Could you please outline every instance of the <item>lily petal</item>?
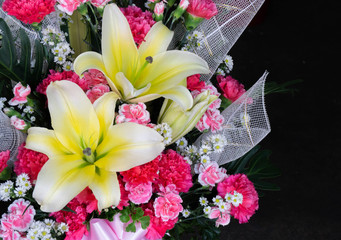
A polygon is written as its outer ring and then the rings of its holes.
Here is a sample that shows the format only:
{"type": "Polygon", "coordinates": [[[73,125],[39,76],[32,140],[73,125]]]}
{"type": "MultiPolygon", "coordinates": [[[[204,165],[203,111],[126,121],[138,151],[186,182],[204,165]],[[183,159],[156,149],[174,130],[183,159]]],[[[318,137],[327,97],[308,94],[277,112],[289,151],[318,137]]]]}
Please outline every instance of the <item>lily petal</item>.
{"type": "Polygon", "coordinates": [[[105,208],[109,207],[113,205],[116,206],[119,204],[120,200],[120,190],[119,183],[117,178],[117,174],[115,172],[111,172],[101,169],[97,168],[96,171],[93,181],[89,186],[95,196],[98,200],[98,209],[101,210],[105,208]]]}
{"type": "Polygon", "coordinates": [[[127,20],[119,8],[114,4],[110,4],[105,7],[103,16],[102,27],[102,58],[109,75],[108,75],[111,80],[115,83],[116,79],[115,79],[117,72],[123,72],[128,79],[131,79],[133,73],[135,73],[135,69],[137,66],[137,59],[138,55],[137,48],[132,35],[129,24],[127,20]]]}
{"type": "Polygon", "coordinates": [[[99,123],[94,109],[90,101],[79,86],[70,81],[58,81],[50,84],[47,89],[48,105],[51,117],[52,126],[58,139],[66,148],[74,153],[82,154],[82,150],[89,147],[93,150],[96,148],[99,137],[99,123]]]}
{"type": "Polygon", "coordinates": [[[107,136],[97,148],[97,160],[94,164],[98,167],[110,171],[114,171],[116,172],[125,171],[136,166],[144,164],[154,159],[163,151],[164,147],[163,139],[160,134],[155,131],[155,130],[145,126],[130,122],[128,123],[123,123],[112,126],[109,130],[107,136]]]}
{"type": "Polygon", "coordinates": [[[28,136],[27,136],[25,148],[29,149],[46,154],[49,158],[52,158],[56,156],[63,155],[67,155],[72,154],[69,150],[62,145],[56,137],[53,130],[49,130],[45,128],[37,127],[32,127],[28,129],[28,136]]]}
{"type": "Polygon", "coordinates": [[[105,136],[109,127],[114,124],[113,123],[115,116],[115,112],[116,102],[118,98],[119,98],[117,94],[113,92],[110,92],[106,93],[95,101],[93,105],[95,109],[100,126],[101,131],[100,134],[99,138],[100,138],[99,142],[101,142],[105,136]]]}
{"type": "Polygon", "coordinates": [[[146,86],[140,89],[136,90],[129,80],[128,80],[122,72],[120,72],[116,74],[116,77],[117,83],[120,87],[121,92],[123,92],[124,100],[129,100],[134,98],[149,90],[151,85],[150,83],[146,86]]]}
{"type": "Polygon", "coordinates": [[[52,158],[44,164],[38,176],[36,184],[34,189],[33,196],[41,206],[41,211],[50,212],[58,211],[62,208],[86,187],[92,182],[95,172],[95,165],[84,164],[84,159],[78,159],[76,154],[67,156],[52,158]]]}
{"type": "Polygon", "coordinates": [[[202,73],[202,74],[210,72],[207,63],[201,58],[193,53],[175,50],[161,53],[153,57],[153,62],[147,65],[143,71],[139,79],[137,79],[134,85],[137,88],[141,88],[147,84],[147,83],[151,83],[150,91],[154,93],[158,89],[162,91],[180,84],[185,78],[194,74],[202,73]]]}
{"type": "Polygon", "coordinates": [[[156,23],[155,23],[146,35],[145,40],[140,46],[138,50],[139,54],[140,62],[144,63],[145,59],[145,58],[150,56],[152,57],[158,54],[166,51],[174,35],[174,32],[170,30],[160,21],[156,23]]]}

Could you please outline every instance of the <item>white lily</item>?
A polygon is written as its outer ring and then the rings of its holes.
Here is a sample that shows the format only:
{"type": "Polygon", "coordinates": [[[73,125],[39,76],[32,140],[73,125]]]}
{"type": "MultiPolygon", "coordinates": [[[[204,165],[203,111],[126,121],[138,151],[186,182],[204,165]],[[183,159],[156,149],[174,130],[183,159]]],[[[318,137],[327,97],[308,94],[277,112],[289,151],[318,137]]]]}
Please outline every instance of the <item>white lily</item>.
{"type": "Polygon", "coordinates": [[[125,17],[120,10],[115,4],[110,4],[105,7],[103,18],[102,33],[102,55],[95,52],[86,52],[78,56],[74,63],[75,72],[80,75],[85,71],[89,69],[97,69],[101,71],[105,74],[112,89],[115,92],[125,101],[134,103],[141,102],[147,102],[162,97],[175,101],[186,110],[192,106],[193,100],[186,86],[186,78],[191,75],[201,73],[209,73],[209,69],[207,63],[201,58],[193,53],[175,50],[167,51],[167,48],[172,38],[174,33],[160,22],[154,24],[138,49],[135,43],[128,23],[125,17]]]}
{"type": "Polygon", "coordinates": [[[50,84],[47,90],[48,105],[51,117],[53,130],[37,127],[29,128],[26,144],[26,148],[46,154],[49,158],[39,173],[34,191],[33,196],[41,206],[42,210],[46,212],[54,212],[61,209],[88,185],[93,192],[98,201],[98,206],[100,210],[119,203],[120,199],[120,190],[116,172],[124,171],[152,160],[160,154],[164,148],[161,136],[153,129],[133,123],[124,123],[117,125],[113,125],[117,95],[112,92],[105,94],[92,105],[80,87],[69,81],[58,81],[50,84]]]}

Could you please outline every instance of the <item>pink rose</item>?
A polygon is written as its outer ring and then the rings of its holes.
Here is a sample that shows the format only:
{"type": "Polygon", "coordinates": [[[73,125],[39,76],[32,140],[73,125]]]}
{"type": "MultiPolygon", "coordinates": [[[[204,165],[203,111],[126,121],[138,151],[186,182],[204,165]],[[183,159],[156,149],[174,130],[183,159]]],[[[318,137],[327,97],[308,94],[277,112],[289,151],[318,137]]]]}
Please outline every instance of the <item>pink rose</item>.
{"type": "Polygon", "coordinates": [[[129,191],[128,197],[130,201],[136,204],[147,203],[150,199],[152,195],[152,183],[150,182],[146,183],[142,183],[136,186],[131,185],[128,183],[126,183],[125,188],[125,190],[129,191]]]}
{"type": "Polygon", "coordinates": [[[228,210],[221,213],[218,207],[213,207],[211,210],[211,211],[208,216],[209,219],[217,219],[216,222],[216,227],[219,227],[219,225],[224,226],[228,225],[230,221],[230,215],[228,210]]]}
{"type": "Polygon", "coordinates": [[[91,103],[93,103],[100,97],[106,93],[110,91],[110,89],[108,85],[100,84],[98,84],[96,85],[86,92],[87,97],[90,99],[91,103]]]}
{"type": "Polygon", "coordinates": [[[182,204],[181,206],[182,200],[178,193],[175,189],[176,189],[176,185],[172,184],[166,187],[167,188],[160,187],[161,193],[159,193],[160,197],[156,198],[154,204],[155,216],[160,218],[164,221],[172,220],[178,217],[179,213],[183,211],[183,210],[182,204]]]}
{"type": "Polygon", "coordinates": [[[116,123],[131,122],[137,123],[140,124],[148,124],[150,121],[150,115],[148,111],[146,109],[146,105],[143,103],[140,103],[136,104],[124,104],[120,106],[118,115],[116,118],[116,123]]]}
{"type": "Polygon", "coordinates": [[[11,125],[15,127],[18,130],[23,130],[25,129],[27,125],[26,125],[25,121],[15,116],[13,116],[9,119],[11,120],[11,125]]]}
{"type": "Polygon", "coordinates": [[[32,223],[34,219],[35,214],[35,210],[33,206],[32,205],[31,206],[29,201],[25,201],[24,199],[18,199],[13,202],[8,208],[9,213],[7,216],[7,220],[12,223],[12,228],[15,230],[22,231],[26,231],[32,223]]]}
{"type": "Polygon", "coordinates": [[[212,161],[206,164],[201,164],[199,168],[199,173],[198,180],[201,185],[206,186],[215,186],[215,184],[220,182],[224,180],[227,176],[226,171],[227,170],[223,168],[219,168],[219,166],[216,161],[212,161]]]}
{"type": "Polygon", "coordinates": [[[26,86],[28,87],[24,87],[20,82],[18,83],[17,83],[13,89],[13,92],[14,96],[9,102],[10,105],[15,106],[19,104],[22,104],[27,102],[27,96],[30,94],[31,90],[29,85],[26,86]]]}

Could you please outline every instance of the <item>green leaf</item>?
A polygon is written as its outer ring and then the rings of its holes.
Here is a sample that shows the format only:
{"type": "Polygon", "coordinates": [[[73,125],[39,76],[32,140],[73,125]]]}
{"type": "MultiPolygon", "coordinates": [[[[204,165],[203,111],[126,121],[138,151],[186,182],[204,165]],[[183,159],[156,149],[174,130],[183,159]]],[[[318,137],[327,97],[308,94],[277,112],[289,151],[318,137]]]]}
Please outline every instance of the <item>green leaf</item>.
{"type": "Polygon", "coordinates": [[[19,73],[24,83],[27,84],[27,80],[28,80],[31,74],[31,48],[30,41],[27,35],[23,29],[20,29],[19,33],[21,44],[21,52],[20,61],[18,65],[18,69],[22,70],[19,73]]]}
{"type": "Polygon", "coordinates": [[[35,60],[36,60],[34,68],[32,72],[31,84],[34,89],[39,83],[42,76],[43,63],[44,59],[44,49],[42,45],[39,41],[40,40],[36,40],[35,43],[35,60]]]}
{"type": "Polygon", "coordinates": [[[139,221],[141,224],[142,229],[147,229],[148,225],[149,227],[150,221],[150,217],[148,216],[144,216],[140,218],[139,221]]]}
{"type": "Polygon", "coordinates": [[[126,231],[129,232],[136,232],[136,227],[134,222],[130,223],[126,228],[126,231]]]}
{"type": "Polygon", "coordinates": [[[10,167],[6,167],[0,174],[0,180],[4,181],[10,179],[11,177],[11,172],[12,172],[10,167]]]}
{"type": "Polygon", "coordinates": [[[71,212],[75,214],[77,214],[75,211],[70,208],[66,206],[60,211],[62,211],[71,212]]]}
{"type": "Polygon", "coordinates": [[[124,223],[126,223],[130,221],[130,216],[129,215],[125,215],[121,214],[120,216],[120,220],[124,223]]]}
{"type": "Polygon", "coordinates": [[[7,66],[8,66],[9,69],[13,69],[16,64],[17,58],[15,45],[14,47],[14,40],[10,30],[6,22],[2,19],[0,19],[0,28],[3,32],[2,37],[2,46],[0,49],[0,62],[7,66]]]}
{"type": "Polygon", "coordinates": [[[279,186],[276,185],[276,184],[260,180],[253,180],[253,183],[256,189],[261,190],[274,191],[278,191],[280,190],[279,186]]]}
{"type": "Polygon", "coordinates": [[[243,158],[242,156],[242,159],[238,167],[235,172],[236,173],[243,173],[245,172],[244,169],[246,165],[249,161],[260,148],[260,146],[258,145],[256,146],[249,151],[243,158]]]}
{"type": "Polygon", "coordinates": [[[142,217],[144,213],[145,212],[141,209],[143,208],[141,208],[140,207],[136,209],[136,213],[135,214],[138,218],[138,219],[142,217]]]}

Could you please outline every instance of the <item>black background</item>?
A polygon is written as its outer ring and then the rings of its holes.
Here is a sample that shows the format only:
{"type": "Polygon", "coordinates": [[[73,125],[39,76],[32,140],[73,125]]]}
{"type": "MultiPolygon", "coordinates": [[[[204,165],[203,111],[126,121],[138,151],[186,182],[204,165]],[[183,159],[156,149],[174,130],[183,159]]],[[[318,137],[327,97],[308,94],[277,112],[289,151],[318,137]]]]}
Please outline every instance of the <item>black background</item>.
{"type": "Polygon", "coordinates": [[[339,195],[341,182],[339,173],[341,162],[340,140],[341,100],[338,86],[340,79],[339,75],[340,63],[339,39],[335,37],[340,31],[340,9],[336,8],[337,1],[323,1],[289,0],[283,1],[267,0],[261,10],[234,46],[229,53],[234,59],[234,68],[231,75],[249,87],[268,69],[269,73],[267,80],[282,83],[297,79],[303,79],[302,83],[295,86],[299,91],[293,96],[289,94],[275,94],[266,96],[266,104],[272,130],[268,136],[260,143],[262,147],[273,151],[271,159],[275,165],[281,169],[282,175],[274,181],[282,188],[280,192],[268,192],[259,201],[260,207],[249,223],[240,225],[234,222],[224,228],[220,239],[236,239],[240,240],[265,239],[341,239],[341,216],[339,195]]]}

